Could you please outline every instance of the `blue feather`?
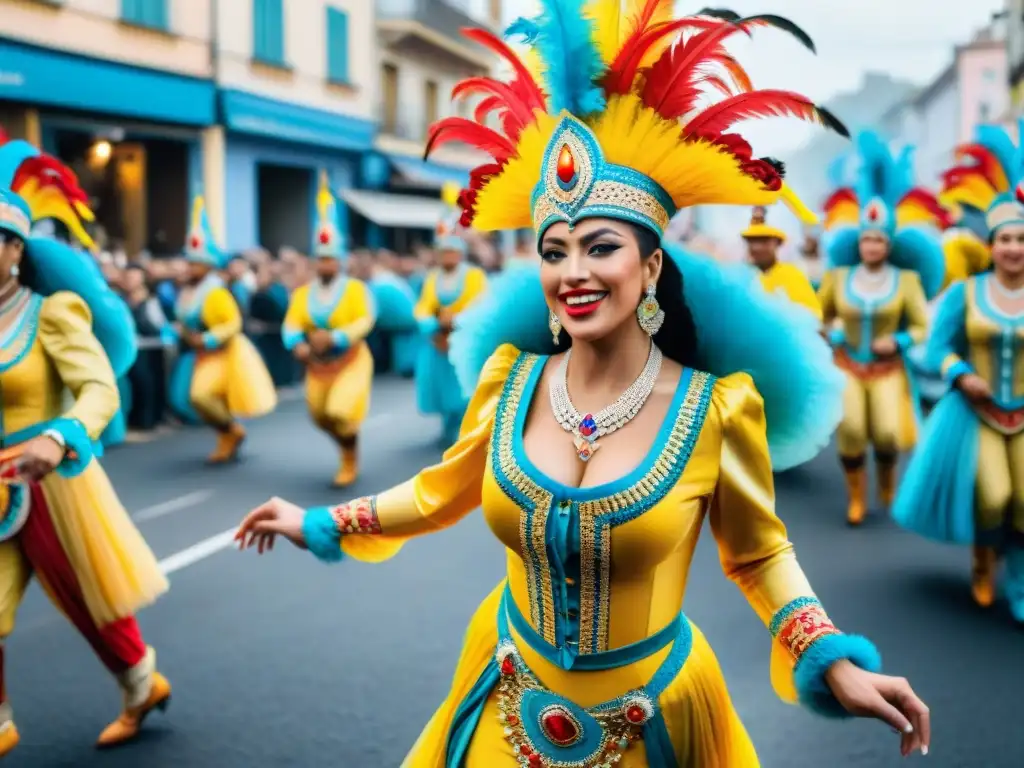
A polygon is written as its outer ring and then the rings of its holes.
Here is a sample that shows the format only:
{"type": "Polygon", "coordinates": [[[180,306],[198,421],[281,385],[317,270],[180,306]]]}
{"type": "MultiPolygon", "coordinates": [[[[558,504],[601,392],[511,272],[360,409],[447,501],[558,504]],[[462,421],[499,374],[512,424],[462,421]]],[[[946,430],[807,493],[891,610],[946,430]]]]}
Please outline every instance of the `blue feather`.
{"type": "MultiPolygon", "coordinates": [[[[806,462],[826,447],[842,415],[842,395],[846,380],[833,363],[831,350],[818,333],[818,322],[806,311],[765,292],[750,269],[725,268],[706,258],[688,254],[674,245],[662,245],[682,272],[686,301],[696,322],[700,368],[719,377],[742,371],[751,375],[764,401],[773,466],[780,471],[806,462]]],[[[509,343],[524,351],[547,355],[556,351],[547,328],[548,310],[540,283],[538,267],[509,270],[491,281],[486,294],[459,316],[449,355],[464,391],[472,392],[488,357],[503,343],[509,343]]]]}
{"type": "Polygon", "coordinates": [[[851,158],[849,154],[844,154],[835,158],[828,166],[827,175],[830,185],[835,189],[840,189],[851,185],[851,181],[848,167],[851,158]]]}
{"type": "Polygon", "coordinates": [[[117,377],[124,376],[134,363],[137,355],[136,329],[132,315],[126,303],[107,284],[98,266],[89,254],[77,252],[67,245],[49,238],[30,237],[25,246],[37,277],[37,290],[46,297],[60,291],[69,291],[81,297],[90,308],[94,333],[107,355],[117,377]]]}
{"type": "Polygon", "coordinates": [[[823,246],[826,257],[826,264],[828,269],[857,266],[860,262],[859,240],[860,234],[860,228],[858,224],[853,226],[845,226],[824,233],[823,246]]]}
{"type": "Polygon", "coordinates": [[[976,127],[975,132],[976,141],[987,148],[995,155],[1002,167],[1012,187],[1021,176],[1022,170],[1018,149],[1015,143],[1004,128],[993,125],[981,125],[976,127]]]}
{"type": "Polygon", "coordinates": [[[585,0],[541,0],[541,14],[533,20],[517,19],[506,31],[506,36],[520,35],[538,51],[542,60],[549,101],[548,106],[550,113],[557,114],[564,110],[581,117],[602,111],[606,107],[603,90],[595,84],[604,72],[604,66],[599,51],[593,43],[593,21],[584,14],[585,0]]]}
{"type": "Polygon", "coordinates": [[[10,188],[17,170],[26,159],[37,156],[41,153],[34,146],[23,140],[12,140],[0,146],[0,188],[10,188]]]}
{"type": "Polygon", "coordinates": [[[374,297],[377,309],[377,315],[375,327],[383,331],[400,333],[416,331],[418,326],[413,313],[416,302],[416,298],[411,288],[404,280],[390,273],[383,273],[369,280],[368,285],[374,297]]]}
{"type": "Polygon", "coordinates": [[[926,295],[929,300],[936,296],[942,289],[946,270],[945,257],[940,237],[936,231],[924,226],[906,226],[897,231],[893,239],[889,259],[896,268],[911,270],[918,274],[926,295]]]}

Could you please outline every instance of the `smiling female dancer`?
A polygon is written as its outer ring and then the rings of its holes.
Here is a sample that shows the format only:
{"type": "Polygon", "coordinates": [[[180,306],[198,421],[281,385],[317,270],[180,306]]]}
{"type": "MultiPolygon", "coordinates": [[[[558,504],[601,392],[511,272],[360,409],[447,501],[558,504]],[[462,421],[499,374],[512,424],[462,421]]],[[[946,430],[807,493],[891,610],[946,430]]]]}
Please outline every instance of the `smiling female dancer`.
{"type": "Polygon", "coordinates": [[[850,525],[861,525],[867,513],[867,450],[872,447],[878,473],[879,499],[888,508],[896,491],[896,470],[899,454],[912,448],[916,440],[919,404],[905,356],[911,347],[924,341],[928,323],[927,299],[937,294],[943,282],[945,266],[936,219],[944,213],[933,195],[913,187],[908,152],[897,160],[876,134],[863,131],[856,142],[861,166],[855,186],[835,192],[825,204],[828,230],[826,245],[829,266],[819,291],[826,328],[830,329],[837,362],[847,375],[843,419],[838,431],[838,450],[849,492],[847,520],[850,525]],[[831,327],[838,318],[840,328],[831,327]]]}
{"type": "Polygon", "coordinates": [[[973,546],[972,592],[977,605],[990,607],[996,599],[998,552],[1006,551],[1006,595],[1015,619],[1024,624],[1024,154],[1002,128],[985,127],[978,130],[978,141],[963,157],[962,174],[978,173],[991,179],[993,188],[1010,189],[988,201],[986,218],[993,270],[954,284],[943,295],[927,349],[926,361],[953,386],[928,419],[923,439],[909,465],[892,513],[899,524],[932,539],[973,546]]]}
{"type": "MultiPolygon", "coordinates": [[[[32,221],[47,218],[60,220],[84,243],[90,243],[78,217],[90,215],[84,206],[85,195],[68,169],[20,140],[0,146],[0,434],[0,670],[0,759],[15,748],[20,740],[6,696],[3,640],[14,630],[15,616],[31,577],[36,577],[47,595],[86,640],[123,690],[123,713],[100,734],[99,746],[114,746],[136,737],[143,721],[154,709],[165,707],[172,689],[156,668],[155,652],[144,643],[134,613],[164,593],[168,585],[153,555],[122,506],[97,460],[100,436],[119,406],[116,376],[125,372],[136,359],[135,326],[125,303],[110,290],[90,256],[50,238],[31,235],[32,221]],[[62,408],[65,389],[74,397],[72,406],[62,408]]],[[[47,726],[59,729],[62,716],[54,716],[47,726]]],[[[46,740],[46,724],[40,723],[40,739],[46,740]]]]}
{"type": "Polygon", "coordinates": [[[679,207],[707,203],[772,204],[785,188],[774,164],[756,159],[731,126],[752,115],[793,114],[840,127],[829,114],[791,93],[741,91],[699,111],[693,106],[714,83],[702,74],[713,61],[730,63],[737,82],[748,82],[720,43],[766,22],[764,17],[732,23],[705,17],[670,20],[671,2],[649,0],[620,15],[618,3],[596,2],[584,15],[576,4],[546,0],[540,18],[515,24],[543,61],[544,92],[505,43],[478,29],[465,34],[506,58],[517,74],[510,85],[478,78],[459,90],[489,93],[505,133],[462,118],[443,119],[432,131],[429,146],[460,139],[488,148],[497,162],[476,170],[463,197],[464,223],[488,231],[534,226],[540,270],[517,270],[464,315],[452,340],[452,354],[464,383],[475,389],[458,441],[437,465],[383,494],[308,512],[276,499],[249,513],[238,533],[241,545],[264,548],[279,534],[332,562],[343,555],[376,562],[395,555],[406,540],[451,526],[482,504],[485,520],[508,549],[508,578],[482,603],[469,628],[451,691],[404,762],[412,768],[483,768],[546,767],[753,768],[759,761],[728,696],[718,663],[702,634],[680,611],[696,541],[706,514],[728,572],[773,634],[772,679],[781,696],[828,714],[878,716],[902,733],[902,752],[928,747],[928,712],[904,681],[878,674],[879,655],[867,640],[838,632],[811,591],[775,511],[772,468],[799,464],[822,449],[838,419],[842,385],[811,315],[766,294],[745,269],[735,274],[662,243],[664,228],[679,207]],[[695,32],[686,44],[670,47],[682,30],[695,32]]]}

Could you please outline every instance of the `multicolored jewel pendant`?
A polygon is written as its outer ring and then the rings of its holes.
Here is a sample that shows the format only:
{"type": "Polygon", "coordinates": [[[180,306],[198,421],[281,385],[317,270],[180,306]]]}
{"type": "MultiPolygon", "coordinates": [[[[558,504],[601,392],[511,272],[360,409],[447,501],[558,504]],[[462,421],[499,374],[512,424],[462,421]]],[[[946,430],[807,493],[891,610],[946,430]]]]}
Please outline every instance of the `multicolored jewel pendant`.
{"type": "Polygon", "coordinates": [[[593,415],[588,413],[582,419],[577,427],[574,443],[579,459],[586,463],[601,446],[597,443],[598,433],[598,428],[593,415]]]}
{"type": "Polygon", "coordinates": [[[559,187],[563,190],[567,192],[574,188],[579,178],[578,170],[576,161],[568,144],[563,144],[557,159],[556,172],[556,179],[559,187]]]}

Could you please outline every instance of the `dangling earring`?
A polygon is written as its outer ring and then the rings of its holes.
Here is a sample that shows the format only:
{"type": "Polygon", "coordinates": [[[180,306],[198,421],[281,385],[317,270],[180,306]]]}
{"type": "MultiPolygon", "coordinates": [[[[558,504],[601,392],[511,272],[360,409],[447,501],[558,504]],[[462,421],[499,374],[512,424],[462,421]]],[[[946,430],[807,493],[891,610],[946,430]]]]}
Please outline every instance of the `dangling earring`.
{"type": "Polygon", "coordinates": [[[554,312],[549,310],[548,326],[552,336],[553,344],[557,346],[559,343],[559,339],[562,326],[559,318],[554,312]]]}
{"type": "Polygon", "coordinates": [[[10,267],[9,274],[12,279],[17,279],[20,274],[20,270],[19,265],[15,264],[10,267]]]}
{"type": "Polygon", "coordinates": [[[665,314],[656,298],[656,285],[652,283],[647,286],[645,294],[637,308],[636,312],[639,324],[646,334],[652,337],[659,331],[663,324],[665,318],[665,314]]]}

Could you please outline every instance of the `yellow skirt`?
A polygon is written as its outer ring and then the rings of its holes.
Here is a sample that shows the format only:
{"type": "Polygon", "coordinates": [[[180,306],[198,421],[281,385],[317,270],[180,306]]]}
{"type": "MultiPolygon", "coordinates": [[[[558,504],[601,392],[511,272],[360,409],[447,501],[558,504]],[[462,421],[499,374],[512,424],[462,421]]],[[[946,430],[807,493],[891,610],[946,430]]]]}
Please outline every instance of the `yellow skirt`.
{"type": "Polygon", "coordinates": [[[307,371],[305,386],[306,399],[311,417],[322,428],[343,437],[355,435],[368,414],[374,369],[373,357],[367,344],[363,341],[335,363],[319,366],[311,365],[307,371]]]}
{"type": "Polygon", "coordinates": [[[102,467],[94,460],[76,477],[66,478],[54,473],[47,475],[41,483],[58,537],[74,569],[90,613],[99,627],[132,615],[168,590],[168,583],[154,555],[124,509],[102,467]]]}
{"type": "Polygon", "coordinates": [[[270,374],[260,354],[246,336],[239,334],[229,340],[224,347],[216,351],[199,353],[190,389],[190,395],[193,402],[207,402],[212,399],[223,399],[231,416],[235,418],[256,418],[272,412],[277,404],[277,394],[270,374]]]}
{"type": "MultiPolygon", "coordinates": [[[[704,636],[691,624],[693,643],[686,664],[657,701],[675,751],[678,768],[756,768],[760,765],[752,744],[731,702],[719,665],[704,636]]],[[[501,596],[505,588],[504,581],[485,600],[470,623],[449,695],[433,716],[403,763],[401,768],[444,768],[448,738],[456,711],[495,654],[498,641],[496,619],[501,596]]],[[[585,708],[608,701],[647,684],[668,654],[670,648],[622,668],[587,673],[563,671],[540,659],[525,643],[516,642],[524,661],[551,691],[585,708]]],[[[477,726],[463,768],[521,768],[504,734],[504,725],[498,720],[497,691],[492,690],[477,726]]],[[[645,768],[649,765],[642,740],[629,745],[617,766],[621,768],[645,768]]]]}

